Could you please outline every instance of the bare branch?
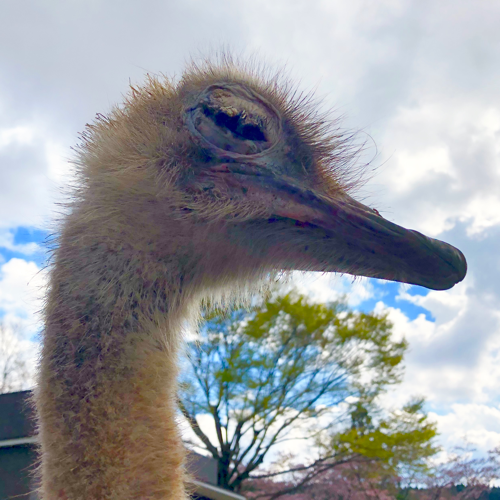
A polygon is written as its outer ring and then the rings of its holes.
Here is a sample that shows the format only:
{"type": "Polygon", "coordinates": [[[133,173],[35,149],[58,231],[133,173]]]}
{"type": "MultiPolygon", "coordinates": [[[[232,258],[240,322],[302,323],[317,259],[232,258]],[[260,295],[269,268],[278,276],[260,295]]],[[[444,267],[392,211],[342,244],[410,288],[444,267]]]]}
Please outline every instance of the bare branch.
{"type": "Polygon", "coordinates": [[[212,444],[207,436],[203,432],[197,423],[196,418],[189,413],[182,402],[183,401],[179,401],[179,407],[182,413],[190,425],[190,426],[196,435],[203,443],[208,451],[212,454],[214,458],[218,459],[220,455],[217,448],[212,444]]]}

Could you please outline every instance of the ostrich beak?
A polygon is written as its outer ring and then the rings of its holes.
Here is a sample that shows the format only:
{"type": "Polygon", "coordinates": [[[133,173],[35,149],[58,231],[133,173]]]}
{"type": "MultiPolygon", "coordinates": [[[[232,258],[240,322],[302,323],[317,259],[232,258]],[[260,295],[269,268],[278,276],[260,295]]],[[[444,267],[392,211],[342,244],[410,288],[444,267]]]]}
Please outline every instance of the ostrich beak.
{"type": "Polygon", "coordinates": [[[227,164],[211,169],[212,173],[220,179],[225,178],[225,185],[233,194],[238,186],[244,191],[246,199],[257,204],[267,206],[274,217],[292,220],[312,239],[307,251],[315,257],[314,242],[322,247],[321,258],[306,269],[327,272],[340,272],[418,285],[437,290],[447,290],[464,279],[467,269],[466,259],[458,249],[442,241],[428,237],[416,231],[403,228],[385,219],[374,210],[364,205],[341,191],[328,195],[313,189],[305,188],[294,179],[282,176],[256,174],[255,166],[227,164]],[[325,247],[331,248],[330,257],[325,260],[325,247]],[[318,228],[323,230],[319,240],[318,228]]]}
{"type": "MultiPolygon", "coordinates": [[[[338,270],[349,273],[352,266],[354,274],[418,285],[437,290],[446,290],[463,280],[467,271],[466,259],[458,249],[442,241],[428,237],[416,231],[406,229],[383,218],[378,213],[345,194],[334,199],[323,199],[321,203],[303,205],[302,211],[298,210],[291,214],[295,219],[312,226],[323,228],[335,241],[335,245],[341,255],[347,255],[349,260],[337,264],[338,270]],[[315,213],[311,214],[311,207],[315,213]]],[[[286,209],[279,215],[286,216],[286,209]]]]}
{"type": "Polygon", "coordinates": [[[344,193],[338,193],[334,196],[319,195],[312,191],[299,190],[295,187],[278,182],[276,189],[287,202],[276,209],[276,215],[297,221],[311,228],[322,228],[332,240],[339,258],[334,257],[331,262],[332,270],[370,277],[418,285],[437,290],[446,290],[463,280],[467,271],[466,259],[458,249],[442,241],[428,237],[416,231],[404,228],[385,219],[374,210],[366,206],[344,193]]]}

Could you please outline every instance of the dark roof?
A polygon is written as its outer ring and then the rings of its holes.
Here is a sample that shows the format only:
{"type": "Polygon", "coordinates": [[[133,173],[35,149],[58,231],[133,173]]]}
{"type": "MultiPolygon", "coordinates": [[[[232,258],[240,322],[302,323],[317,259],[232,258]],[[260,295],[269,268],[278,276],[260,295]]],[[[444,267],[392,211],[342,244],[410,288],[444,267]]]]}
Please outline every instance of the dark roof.
{"type": "Polygon", "coordinates": [[[35,435],[35,428],[34,411],[30,401],[31,395],[31,391],[23,391],[4,394],[0,394],[0,441],[5,440],[29,437],[35,435]]]}
{"type": "Polygon", "coordinates": [[[194,452],[190,451],[187,458],[187,468],[189,471],[197,480],[214,485],[217,485],[218,468],[218,462],[213,458],[200,455],[194,452]]]}

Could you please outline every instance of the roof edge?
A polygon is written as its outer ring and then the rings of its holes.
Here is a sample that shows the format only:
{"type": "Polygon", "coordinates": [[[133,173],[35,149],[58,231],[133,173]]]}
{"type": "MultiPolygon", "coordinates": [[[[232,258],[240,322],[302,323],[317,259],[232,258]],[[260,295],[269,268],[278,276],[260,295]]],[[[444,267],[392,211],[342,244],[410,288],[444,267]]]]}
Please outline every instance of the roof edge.
{"type": "Polygon", "coordinates": [[[188,481],[195,486],[195,493],[203,495],[213,500],[245,500],[247,499],[243,496],[235,493],[209,484],[194,480],[188,481]]]}

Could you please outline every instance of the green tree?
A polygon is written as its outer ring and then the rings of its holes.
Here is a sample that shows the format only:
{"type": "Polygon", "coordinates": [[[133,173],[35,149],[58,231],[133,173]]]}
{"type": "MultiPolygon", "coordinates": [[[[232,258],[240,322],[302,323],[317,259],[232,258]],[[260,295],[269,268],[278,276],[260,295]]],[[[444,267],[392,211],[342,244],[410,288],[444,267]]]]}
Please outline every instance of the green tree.
{"type": "Polygon", "coordinates": [[[398,461],[407,460],[413,453],[420,457],[432,452],[432,446],[423,451],[436,432],[424,419],[420,423],[413,421],[421,411],[421,403],[406,407],[400,417],[395,414],[385,420],[377,417],[375,400],[384,390],[400,381],[406,342],[392,340],[392,326],[385,315],[351,311],[342,300],[325,304],[314,304],[296,293],[276,296],[248,310],[236,309],[227,314],[208,313],[197,340],[190,343],[186,363],[190,365],[181,381],[180,408],[199,440],[198,444],[219,462],[218,485],[238,492],[257,482],[288,473],[301,473],[300,488],[324,470],[364,456],[368,460],[384,460],[388,467],[395,468],[398,461]],[[262,464],[273,448],[290,438],[290,431],[299,426],[311,445],[316,440],[319,453],[315,462],[305,465],[292,464],[278,471],[262,472],[262,464]],[[197,417],[211,415],[217,440],[212,441],[199,425],[197,417]],[[412,426],[405,428],[409,415],[413,415],[412,426]]]}

